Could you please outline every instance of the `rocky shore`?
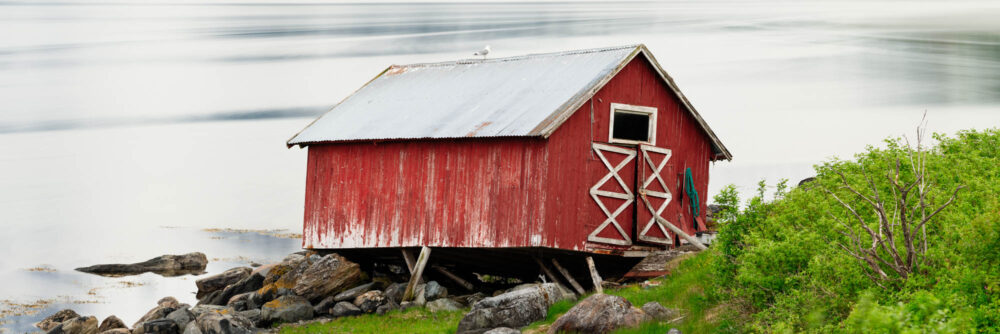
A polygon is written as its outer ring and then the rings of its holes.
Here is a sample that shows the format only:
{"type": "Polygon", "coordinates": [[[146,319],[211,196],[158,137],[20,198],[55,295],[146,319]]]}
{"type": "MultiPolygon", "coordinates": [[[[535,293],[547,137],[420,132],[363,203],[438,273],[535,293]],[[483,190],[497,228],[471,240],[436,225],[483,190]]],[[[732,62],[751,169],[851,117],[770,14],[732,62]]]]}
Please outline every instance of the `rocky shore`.
{"type": "MultiPolygon", "coordinates": [[[[493,292],[491,297],[482,292],[459,295],[449,294],[449,289],[435,281],[417,284],[413,301],[402,301],[407,282],[394,282],[387,276],[379,276],[362,271],[361,266],[337,254],[320,254],[307,251],[290,254],[280,262],[256,267],[238,267],[196,281],[198,303],[194,306],[180,303],[173,297],[163,297],[136,322],[129,326],[113,315],[101,321],[92,316],[82,316],[71,310],[62,310],[37,323],[36,327],[48,333],[87,334],[222,334],[275,332],[280,324],[294,324],[367,314],[384,314],[391,311],[421,306],[430,312],[451,311],[469,309],[459,323],[457,332],[462,334],[499,333],[519,333],[521,328],[546,317],[549,306],[558,301],[579,297],[557,283],[531,283],[493,292]]],[[[635,326],[649,320],[670,321],[680,313],[652,302],[637,308],[621,297],[602,294],[595,294],[578,303],[550,327],[549,333],[566,331],[590,333],[606,333],[618,328],[635,326]]],[[[130,271],[142,269],[141,264],[152,264],[164,268],[183,263],[189,264],[194,262],[179,259],[199,259],[198,255],[187,254],[182,256],[169,255],[134,265],[122,266],[130,271]]],[[[109,265],[100,270],[103,274],[115,274],[109,265]]]]}

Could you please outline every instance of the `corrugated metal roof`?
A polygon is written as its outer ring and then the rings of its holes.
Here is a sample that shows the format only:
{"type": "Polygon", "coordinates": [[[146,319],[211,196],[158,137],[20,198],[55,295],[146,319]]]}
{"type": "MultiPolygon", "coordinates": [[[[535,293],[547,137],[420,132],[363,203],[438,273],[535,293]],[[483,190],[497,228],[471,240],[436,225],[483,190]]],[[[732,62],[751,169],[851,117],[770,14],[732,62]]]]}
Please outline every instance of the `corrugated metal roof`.
{"type": "Polygon", "coordinates": [[[643,45],[625,46],[489,59],[471,59],[448,62],[391,66],[286,142],[289,146],[342,141],[435,138],[548,136],[582,104],[638,54],[642,54],[650,61],[679,96],[711,138],[721,156],[730,160],[729,153],[683,96],[643,45]]]}

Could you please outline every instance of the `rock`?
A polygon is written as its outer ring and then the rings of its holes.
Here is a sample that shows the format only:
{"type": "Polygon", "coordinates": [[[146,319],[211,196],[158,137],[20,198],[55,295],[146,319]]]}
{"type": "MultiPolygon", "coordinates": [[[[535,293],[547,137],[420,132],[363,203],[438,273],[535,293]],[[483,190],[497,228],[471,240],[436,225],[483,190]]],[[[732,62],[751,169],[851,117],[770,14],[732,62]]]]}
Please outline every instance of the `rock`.
{"type": "Polygon", "coordinates": [[[236,312],[236,314],[251,321],[256,327],[260,327],[264,324],[262,320],[262,311],[259,309],[253,309],[249,310],[236,312]]]}
{"type": "Polygon", "coordinates": [[[177,299],[171,296],[167,296],[169,297],[164,297],[157,301],[157,305],[159,306],[173,308],[179,308],[181,304],[179,302],[177,299]]]}
{"type": "Polygon", "coordinates": [[[373,313],[380,306],[385,304],[387,300],[382,292],[378,290],[373,290],[360,295],[355,298],[353,304],[359,308],[362,311],[366,313],[373,313]]]}
{"type": "Polygon", "coordinates": [[[559,287],[555,283],[536,284],[535,286],[501,294],[497,296],[485,298],[475,303],[472,308],[463,318],[458,325],[457,332],[461,334],[468,333],[482,333],[493,328],[502,327],[520,328],[534,322],[545,318],[549,306],[555,302],[569,297],[564,295],[559,287]]]}
{"type": "Polygon", "coordinates": [[[111,329],[104,331],[98,332],[101,334],[131,334],[131,331],[127,328],[113,328],[115,329],[111,329]]]}
{"type": "Polygon", "coordinates": [[[253,322],[241,316],[232,314],[221,314],[213,312],[206,312],[199,316],[196,320],[197,325],[202,334],[251,334],[254,327],[253,322]]]}
{"type": "Polygon", "coordinates": [[[380,306],[376,309],[375,313],[379,315],[383,315],[391,311],[398,310],[402,307],[401,306],[395,302],[389,299],[387,299],[386,303],[380,306]]]}
{"type": "Polygon", "coordinates": [[[197,252],[180,255],[164,255],[142,262],[130,264],[103,264],[86,267],[76,268],[77,271],[101,275],[133,275],[148,272],[153,272],[165,276],[173,276],[203,272],[208,262],[207,258],[204,253],[197,252]]]}
{"type": "Polygon", "coordinates": [[[199,305],[203,304],[214,305],[226,305],[232,297],[243,293],[255,291],[262,288],[265,277],[257,274],[253,274],[239,281],[224,288],[221,293],[217,294],[213,292],[200,301],[199,300],[199,305]]]}
{"type": "Polygon", "coordinates": [[[168,302],[160,304],[150,310],[132,325],[135,330],[143,323],[148,321],[162,319],[168,315],[176,310],[176,308],[170,306],[177,305],[175,299],[173,303],[168,302]]]}
{"type": "Polygon", "coordinates": [[[339,317],[348,316],[359,315],[363,313],[360,309],[353,304],[348,302],[339,302],[331,309],[330,314],[334,317],[339,317]]]}
{"type": "Polygon", "coordinates": [[[202,333],[196,321],[192,321],[185,327],[182,333],[185,334],[202,334],[202,333]]]}
{"type": "Polygon", "coordinates": [[[675,328],[671,328],[667,333],[668,334],[682,334],[682,333],[679,329],[675,328]]]}
{"type": "Polygon", "coordinates": [[[196,319],[196,315],[187,308],[180,308],[172,312],[164,318],[174,321],[177,325],[179,330],[185,328],[188,324],[196,319]]]}
{"type": "Polygon", "coordinates": [[[338,294],[334,297],[334,301],[338,302],[341,301],[353,301],[357,297],[364,293],[370,291],[376,283],[372,282],[371,283],[363,284],[353,288],[344,291],[338,294]]]}
{"type": "Polygon", "coordinates": [[[222,290],[216,290],[200,298],[196,305],[214,305],[209,303],[211,303],[217,300],[220,300],[223,292],[222,290]]]}
{"type": "MultiPolygon", "coordinates": [[[[555,283],[546,283],[551,284],[557,286],[562,294],[562,299],[567,299],[576,300],[576,294],[561,284],[555,283]]],[[[524,289],[535,288],[541,284],[539,283],[524,283],[526,284],[521,284],[512,288],[506,291],[509,292],[516,291],[524,289]]]]}
{"type": "Polygon", "coordinates": [[[293,288],[295,285],[299,276],[312,265],[312,262],[307,258],[303,256],[293,257],[290,256],[270,270],[265,277],[265,285],[273,283],[278,286],[286,288],[293,288]]]}
{"type": "Polygon", "coordinates": [[[100,324],[98,328],[98,332],[102,333],[112,329],[124,328],[127,329],[127,325],[119,318],[113,315],[111,315],[104,319],[100,324]]]}
{"type": "Polygon", "coordinates": [[[245,267],[236,267],[219,274],[203,278],[195,281],[198,291],[196,295],[196,299],[200,299],[212,292],[223,289],[227,286],[235,283],[250,276],[253,268],[245,267]]]}
{"type": "Polygon", "coordinates": [[[258,308],[253,305],[253,295],[256,294],[256,291],[252,292],[249,292],[238,294],[230,298],[226,305],[228,307],[234,310],[239,311],[243,311],[249,309],[258,308]]]}
{"type": "Polygon", "coordinates": [[[87,317],[78,317],[69,319],[63,322],[48,332],[50,333],[81,334],[96,334],[98,330],[98,322],[96,317],[89,316],[87,317]]]}
{"type": "Polygon", "coordinates": [[[335,300],[335,296],[331,296],[324,299],[318,303],[314,307],[314,316],[326,315],[330,314],[330,312],[334,305],[338,302],[335,300]]]}
{"type": "Polygon", "coordinates": [[[144,322],[140,326],[137,326],[133,332],[135,334],[180,334],[180,328],[175,321],[168,319],[160,319],[144,322]]]}
{"type": "Polygon", "coordinates": [[[60,311],[59,311],[54,314],[35,324],[36,327],[44,331],[48,331],[54,328],[63,322],[67,320],[79,317],[81,316],[71,309],[65,309],[60,311]]]}
{"type": "Polygon", "coordinates": [[[195,316],[196,320],[200,316],[205,313],[219,313],[225,311],[226,307],[215,305],[198,305],[189,309],[195,316]]]}
{"type": "Polygon", "coordinates": [[[271,324],[276,323],[289,323],[304,320],[308,320],[313,318],[313,308],[305,298],[297,296],[282,296],[263,305],[261,309],[261,319],[263,323],[271,324]]]}
{"type": "Polygon", "coordinates": [[[641,307],[642,311],[653,319],[659,321],[668,321],[676,318],[680,316],[680,312],[676,310],[667,308],[663,306],[660,303],[653,301],[646,303],[641,307]]]}
{"type": "Polygon", "coordinates": [[[548,331],[550,334],[566,332],[597,333],[609,333],[617,329],[637,326],[648,318],[644,313],[622,297],[604,294],[595,294],[578,303],[552,324],[548,331]]]}
{"type": "Polygon", "coordinates": [[[447,289],[435,281],[429,281],[424,288],[424,293],[423,293],[425,301],[433,301],[442,298],[447,297],[447,289]]]}
{"type": "Polygon", "coordinates": [[[467,295],[453,297],[453,301],[454,300],[466,306],[471,306],[482,299],[486,298],[486,295],[480,292],[475,293],[467,295]]]}
{"type": "Polygon", "coordinates": [[[400,306],[400,310],[405,310],[410,308],[420,306],[410,301],[404,301],[399,304],[400,306]]]}
{"type": "Polygon", "coordinates": [[[426,298],[424,292],[426,284],[417,284],[414,288],[414,296],[413,303],[420,306],[424,306],[426,303],[426,298]]]}
{"type": "Polygon", "coordinates": [[[398,303],[402,302],[402,297],[405,291],[407,284],[405,283],[393,283],[388,286],[384,291],[384,295],[385,295],[387,299],[391,300],[398,304],[398,303]]]}
{"type": "Polygon", "coordinates": [[[444,311],[455,311],[464,308],[464,305],[458,302],[451,299],[445,298],[439,298],[426,304],[427,310],[434,313],[444,311]]]}
{"type": "Polygon", "coordinates": [[[498,327],[484,332],[484,334],[519,334],[522,332],[519,330],[507,327],[498,327]]]}
{"type": "Polygon", "coordinates": [[[314,263],[299,276],[293,289],[296,295],[302,296],[311,301],[318,301],[329,295],[338,293],[354,285],[362,279],[362,273],[358,264],[351,262],[344,258],[336,254],[329,254],[324,256],[314,263]]]}

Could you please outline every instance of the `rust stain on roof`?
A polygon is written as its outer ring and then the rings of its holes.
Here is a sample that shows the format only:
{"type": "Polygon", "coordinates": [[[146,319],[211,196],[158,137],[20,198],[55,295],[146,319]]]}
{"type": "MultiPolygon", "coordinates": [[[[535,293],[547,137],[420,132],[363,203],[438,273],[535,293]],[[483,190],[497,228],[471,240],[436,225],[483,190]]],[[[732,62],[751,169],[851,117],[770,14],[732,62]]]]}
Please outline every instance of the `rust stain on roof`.
{"type": "Polygon", "coordinates": [[[393,65],[387,72],[386,70],[385,76],[391,76],[401,74],[406,72],[407,71],[407,67],[403,66],[399,66],[393,65]]]}
{"type": "Polygon", "coordinates": [[[473,130],[466,134],[466,137],[474,137],[478,131],[489,125],[493,123],[494,122],[489,121],[485,121],[476,126],[473,130]]]}

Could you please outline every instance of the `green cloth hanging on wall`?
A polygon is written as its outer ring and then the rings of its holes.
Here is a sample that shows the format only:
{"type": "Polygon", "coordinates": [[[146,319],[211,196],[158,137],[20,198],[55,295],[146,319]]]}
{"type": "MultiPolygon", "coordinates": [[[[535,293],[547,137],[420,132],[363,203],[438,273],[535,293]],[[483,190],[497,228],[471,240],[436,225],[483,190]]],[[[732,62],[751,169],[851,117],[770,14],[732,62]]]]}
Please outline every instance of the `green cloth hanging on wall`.
{"type": "Polygon", "coordinates": [[[696,230],[698,228],[697,224],[697,220],[695,217],[699,216],[699,209],[700,207],[698,194],[695,188],[691,168],[687,168],[685,172],[685,187],[686,193],[690,200],[693,214],[692,219],[693,225],[696,230]]]}

